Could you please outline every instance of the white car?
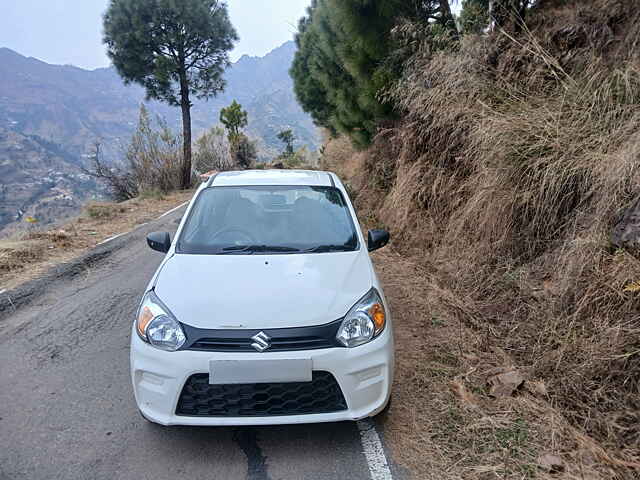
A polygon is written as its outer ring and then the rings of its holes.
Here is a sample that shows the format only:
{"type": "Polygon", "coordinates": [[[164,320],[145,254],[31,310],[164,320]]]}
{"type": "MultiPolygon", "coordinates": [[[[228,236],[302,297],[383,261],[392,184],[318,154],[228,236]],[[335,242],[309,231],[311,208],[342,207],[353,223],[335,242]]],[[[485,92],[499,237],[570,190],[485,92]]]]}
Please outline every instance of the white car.
{"type": "Polygon", "coordinates": [[[356,420],[376,415],[388,404],[394,369],[394,347],[391,315],[368,253],[387,244],[390,235],[382,230],[369,231],[366,243],[346,191],[336,174],[316,171],[261,170],[219,173],[199,187],[184,216],[172,243],[168,233],[151,233],[146,240],[152,249],[167,253],[142,298],[132,332],[130,355],[132,380],[137,404],[144,418],[161,425],[245,425],[286,424],[356,420]]]}

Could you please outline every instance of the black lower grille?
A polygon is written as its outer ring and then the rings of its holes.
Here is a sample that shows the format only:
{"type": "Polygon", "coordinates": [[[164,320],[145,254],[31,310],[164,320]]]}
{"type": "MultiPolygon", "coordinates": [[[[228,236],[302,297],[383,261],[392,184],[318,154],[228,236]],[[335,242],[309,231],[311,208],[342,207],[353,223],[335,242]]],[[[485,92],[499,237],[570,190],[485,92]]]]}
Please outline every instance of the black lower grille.
{"type": "Polygon", "coordinates": [[[348,408],[341,390],[333,375],[328,372],[314,371],[311,382],[277,383],[227,385],[209,385],[209,374],[195,374],[188,378],[181,393],[176,410],[176,415],[185,416],[227,417],[260,416],[279,416],[338,412],[348,408]]]}

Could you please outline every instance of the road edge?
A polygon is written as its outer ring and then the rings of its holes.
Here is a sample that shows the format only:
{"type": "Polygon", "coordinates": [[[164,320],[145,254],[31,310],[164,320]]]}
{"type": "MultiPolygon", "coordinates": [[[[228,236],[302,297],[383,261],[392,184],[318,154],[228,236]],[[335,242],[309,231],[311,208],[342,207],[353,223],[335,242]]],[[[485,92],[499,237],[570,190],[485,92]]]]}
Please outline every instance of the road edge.
{"type": "MultiPolygon", "coordinates": [[[[103,261],[112,254],[126,245],[130,235],[152,222],[147,222],[136,226],[131,230],[117,234],[105,240],[78,256],[70,260],[51,267],[40,277],[25,282],[13,288],[0,291],[0,322],[21,308],[29,304],[33,299],[47,291],[50,284],[58,280],[70,279],[103,261]]],[[[159,220],[177,211],[189,203],[187,201],[163,213],[154,220],[159,220]]]]}
{"type": "Polygon", "coordinates": [[[52,283],[59,280],[72,278],[104,260],[113,253],[126,245],[126,236],[134,231],[124,233],[115,241],[110,241],[96,246],[72,260],[53,266],[41,277],[30,280],[11,289],[5,290],[0,293],[0,321],[4,320],[10,314],[27,305],[39,295],[47,291],[52,283]]]}

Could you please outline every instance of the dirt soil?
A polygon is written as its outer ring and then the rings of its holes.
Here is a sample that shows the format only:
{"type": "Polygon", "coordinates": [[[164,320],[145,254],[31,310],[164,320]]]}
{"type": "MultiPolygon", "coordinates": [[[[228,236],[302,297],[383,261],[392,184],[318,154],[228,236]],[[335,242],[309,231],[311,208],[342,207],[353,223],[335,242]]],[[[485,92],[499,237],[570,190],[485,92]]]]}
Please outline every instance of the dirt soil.
{"type": "Polygon", "coordinates": [[[53,230],[42,231],[27,228],[23,231],[5,239],[0,239],[0,292],[11,289],[20,284],[43,275],[51,267],[69,261],[113,236],[130,231],[139,225],[146,223],[173,208],[189,200],[194,191],[180,191],[158,198],[137,198],[121,203],[93,203],[86,206],[83,214],[53,230]]]}

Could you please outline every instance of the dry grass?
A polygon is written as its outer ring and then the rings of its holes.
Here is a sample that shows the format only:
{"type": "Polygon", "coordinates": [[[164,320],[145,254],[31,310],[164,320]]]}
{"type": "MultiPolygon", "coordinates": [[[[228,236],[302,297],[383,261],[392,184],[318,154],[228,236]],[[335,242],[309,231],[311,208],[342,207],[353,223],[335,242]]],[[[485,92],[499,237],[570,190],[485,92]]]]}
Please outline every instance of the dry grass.
{"type": "Polygon", "coordinates": [[[11,272],[20,269],[24,266],[40,260],[44,257],[46,248],[45,243],[37,240],[25,240],[21,241],[4,241],[0,242],[0,272],[11,272]]]}
{"type": "Polygon", "coordinates": [[[188,200],[194,192],[186,191],[173,193],[160,197],[151,196],[135,199],[120,203],[104,203],[92,202],[86,206],[84,214],[55,230],[47,231],[28,230],[14,233],[10,238],[0,240],[0,290],[12,288],[21,283],[40,275],[52,266],[69,260],[77,256],[111,236],[131,230],[135,226],[153,219],[162,213],[188,200]]]}
{"type": "MultiPolygon", "coordinates": [[[[426,314],[416,324],[418,340],[434,349],[430,318],[461,328],[460,338],[473,335],[458,348],[450,337],[438,338],[457,358],[448,365],[449,377],[458,379],[457,397],[484,399],[480,381],[466,370],[506,362],[526,370],[528,378],[544,383],[546,395],[515,399],[504,421],[513,426],[519,417],[527,426],[528,444],[549,446],[569,464],[568,478],[639,478],[640,469],[640,296],[627,286],[640,279],[640,261],[629,252],[613,249],[608,242],[613,224],[640,191],[640,60],[637,47],[640,42],[640,11],[630,11],[624,1],[586,0],[533,14],[529,27],[517,39],[503,35],[469,39],[459,53],[415,55],[402,82],[391,94],[405,114],[402,123],[382,133],[367,155],[348,160],[360,210],[391,228],[396,244],[427,268],[420,276],[421,294],[427,297],[426,314]],[[477,357],[476,363],[463,360],[468,353],[477,357]]],[[[461,462],[470,466],[462,478],[524,478],[534,452],[523,456],[509,472],[490,452],[476,455],[478,438],[466,435],[475,421],[499,422],[492,407],[480,409],[470,409],[457,424],[458,429],[434,443],[443,461],[470,452],[461,462]]],[[[402,368],[414,369],[412,381],[400,383],[412,408],[419,402],[436,402],[435,414],[402,412],[416,424],[400,430],[404,452],[411,437],[417,452],[424,447],[422,434],[446,423],[442,413],[451,405],[451,395],[428,369],[416,367],[427,352],[399,360],[402,368]]]]}
{"type": "MultiPolygon", "coordinates": [[[[89,218],[99,220],[106,220],[114,218],[121,214],[125,213],[128,207],[120,203],[98,202],[91,202],[85,206],[85,213],[89,218]]],[[[152,197],[140,197],[144,199],[152,197]]]]}
{"type": "Polygon", "coordinates": [[[524,386],[514,397],[492,398],[489,394],[487,376],[498,367],[512,367],[516,363],[508,353],[487,340],[487,332],[478,331],[472,310],[467,308],[466,301],[441,284],[440,274],[393,251],[382,251],[374,255],[374,261],[385,287],[385,292],[391,304],[396,327],[397,363],[393,402],[389,412],[383,419],[385,435],[392,447],[393,457],[412,472],[414,479],[439,479],[553,478],[576,479],[616,478],[616,471],[601,459],[615,462],[593,439],[575,429],[552,404],[548,385],[529,368],[520,368],[526,379],[524,386]],[[551,475],[538,465],[540,456],[548,453],[561,456],[565,471],[551,475]]]}

